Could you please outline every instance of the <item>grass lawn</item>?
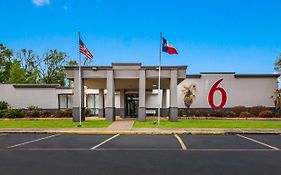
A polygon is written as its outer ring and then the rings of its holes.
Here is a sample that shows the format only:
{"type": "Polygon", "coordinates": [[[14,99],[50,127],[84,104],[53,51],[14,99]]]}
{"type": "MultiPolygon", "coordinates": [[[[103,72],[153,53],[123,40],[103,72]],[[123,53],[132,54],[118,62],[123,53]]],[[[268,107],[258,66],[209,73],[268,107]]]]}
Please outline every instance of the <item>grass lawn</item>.
{"type": "MultiPolygon", "coordinates": [[[[0,120],[0,128],[76,128],[79,123],[77,122],[72,122],[72,120],[70,119],[66,119],[64,120],[0,120]]],[[[110,125],[112,123],[107,121],[93,120],[90,120],[82,122],[82,128],[104,128],[110,125]]]]}
{"type": "Polygon", "coordinates": [[[171,122],[166,120],[162,120],[159,125],[161,126],[153,125],[153,120],[148,120],[143,122],[137,121],[135,122],[134,127],[137,128],[266,128],[281,129],[281,122],[279,121],[260,121],[230,120],[180,120],[176,122],[171,122]]]}

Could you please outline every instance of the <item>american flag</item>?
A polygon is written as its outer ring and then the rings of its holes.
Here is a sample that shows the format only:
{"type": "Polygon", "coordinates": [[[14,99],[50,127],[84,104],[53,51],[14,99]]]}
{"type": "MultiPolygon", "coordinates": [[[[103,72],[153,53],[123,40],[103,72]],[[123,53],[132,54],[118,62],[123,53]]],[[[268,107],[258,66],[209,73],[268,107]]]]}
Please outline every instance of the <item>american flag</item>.
{"type": "Polygon", "coordinates": [[[81,39],[80,37],[79,40],[79,52],[83,54],[88,58],[90,59],[94,57],[93,56],[89,50],[87,48],[81,39]]]}

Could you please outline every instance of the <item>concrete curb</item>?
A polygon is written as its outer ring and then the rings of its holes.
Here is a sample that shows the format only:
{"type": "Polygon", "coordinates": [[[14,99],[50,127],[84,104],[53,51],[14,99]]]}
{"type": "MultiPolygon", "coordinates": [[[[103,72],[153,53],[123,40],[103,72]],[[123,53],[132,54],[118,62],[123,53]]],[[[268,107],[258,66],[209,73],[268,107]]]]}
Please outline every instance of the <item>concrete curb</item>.
{"type": "Polygon", "coordinates": [[[182,129],[178,130],[168,129],[147,129],[119,130],[115,131],[103,129],[104,130],[90,130],[92,129],[75,130],[63,129],[65,130],[51,129],[22,129],[24,130],[16,129],[4,129],[0,130],[0,133],[28,133],[41,134],[45,133],[50,134],[95,134],[111,135],[118,134],[124,135],[133,134],[153,134],[158,135],[179,134],[208,134],[212,135],[225,134],[281,134],[281,130],[274,130],[270,129],[264,130],[260,129],[258,130],[248,129],[242,130],[244,129],[209,129],[203,128],[205,129],[182,129]]]}

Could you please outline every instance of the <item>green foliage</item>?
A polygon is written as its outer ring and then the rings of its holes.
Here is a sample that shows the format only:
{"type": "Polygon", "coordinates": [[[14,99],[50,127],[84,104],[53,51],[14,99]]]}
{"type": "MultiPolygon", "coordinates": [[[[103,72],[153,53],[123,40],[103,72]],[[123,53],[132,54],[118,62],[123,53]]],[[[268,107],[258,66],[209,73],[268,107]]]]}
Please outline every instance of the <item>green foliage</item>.
{"type": "Polygon", "coordinates": [[[38,56],[39,55],[34,54],[32,50],[23,49],[16,54],[17,55],[16,59],[20,61],[22,69],[24,70],[25,74],[26,83],[33,84],[39,83],[40,82],[39,75],[39,66],[40,60],[38,56]]]}
{"type": "Polygon", "coordinates": [[[237,116],[237,114],[233,111],[229,111],[225,113],[225,117],[233,118],[237,116]]]}
{"type": "Polygon", "coordinates": [[[73,60],[70,60],[67,64],[67,66],[78,66],[79,65],[77,61],[73,60]]]}
{"type": "MultiPolygon", "coordinates": [[[[49,50],[44,56],[40,57],[31,50],[23,49],[17,52],[13,52],[5,47],[3,44],[0,44],[0,83],[14,83],[18,84],[22,83],[27,84],[36,84],[40,83],[49,84],[59,84],[63,86],[67,83],[70,85],[70,81],[66,80],[66,76],[64,72],[65,61],[67,57],[68,57],[66,53],[55,50],[49,50]]],[[[78,62],[71,60],[73,61],[69,61],[67,65],[78,65],[78,62]]]]}
{"type": "Polygon", "coordinates": [[[252,117],[252,114],[250,112],[244,111],[245,112],[241,112],[239,116],[239,117],[244,118],[248,118],[252,117]]]}
{"type": "Polygon", "coordinates": [[[274,63],[275,67],[274,69],[278,72],[281,72],[281,53],[277,58],[276,62],[274,63]]]}
{"type": "Polygon", "coordinates": [[[0,110],[0,118],[22,118],[23,116],[20,109],[3,109],[5,110],[0,110]]]}
{"type": "Polygon", "coordinates": [[[9,105],[8,103],[4,101],[0,101],[0,110],[8,109],[9,105]]]}
{"type": "Polygon", "coordinates": [[[197,117],[208,117],[208,113],[203,111],[198,110],[196,111],[195,111],[194,115],[197,117]]]}
{"type": "Polygon", "coordinates": [[[91,115],[91,110],[88,108],[86,108],[85,111],[85,115],[86,117],[90,117],[91,115]]]}
{"type": "Polygon", "coordinates": [[[216,109],[212,111],[210,115],[216,117],[224,117],[225,115],[225,114],[222,110],[218,109],[216,109]]]}
{"type": "Polygon", "coordinates": [[[65,113],[67,117],[72,117],[72,108],[68,108],[64,110],[65,113]]]}
{"type": "Polygon", "coordinates": [[[2,44],[0,44],[0,83],[6,83],[8,79],[10,74],[10,70],[11,64],[12,63],[11,59],[13,55],[12,51],[8,49],[2,44]]]}
{"type": "Polygon", "coordinates": [[[43,83],[48,84],[59,84],[63,86],[65,85],[65,78],[66,76],[64,72],[64,67],[65,60],[67,57],[66,53],[62,52],[60,52],[55,49],[56,50],[49,50],[43,59],[41,64],[40,65],[40,77],[43,83]]]}
{"type": "Polygon", "coordinates": [[[24,84],[26,83],[25,72],[23,68],[21,66],[19,61],[14,60],[11,66],[10,74],[9,78],[7,82],[9,83],[20,84],[24,84]]]}

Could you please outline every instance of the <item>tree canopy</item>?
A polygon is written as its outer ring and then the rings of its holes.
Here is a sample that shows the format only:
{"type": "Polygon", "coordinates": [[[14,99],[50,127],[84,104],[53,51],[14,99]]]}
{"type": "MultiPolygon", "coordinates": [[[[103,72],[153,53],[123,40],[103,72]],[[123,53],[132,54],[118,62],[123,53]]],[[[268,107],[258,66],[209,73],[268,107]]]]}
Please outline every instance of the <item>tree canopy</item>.
{"type": "Polygon", "coordinates": [[[64,71],[64,66],[69,65],[74,66],[79,64],[74,60],[70,60],[67,62],[68,55],[66,53],[56,50],[57,49],[52,50],[48,50],[44,55],[40,56],[33,52],[33,50],[23,49],[19,51],[14,51],[7,48],[2,44],[0,44],[0,83],[23,84],[59,84],[63,86],[70,83],[66,78],[64,71]]]}

